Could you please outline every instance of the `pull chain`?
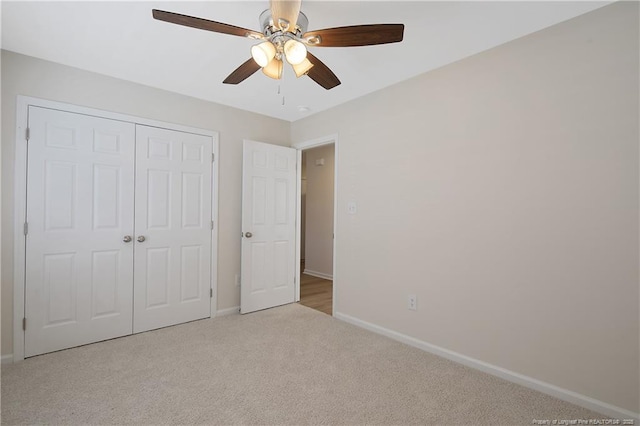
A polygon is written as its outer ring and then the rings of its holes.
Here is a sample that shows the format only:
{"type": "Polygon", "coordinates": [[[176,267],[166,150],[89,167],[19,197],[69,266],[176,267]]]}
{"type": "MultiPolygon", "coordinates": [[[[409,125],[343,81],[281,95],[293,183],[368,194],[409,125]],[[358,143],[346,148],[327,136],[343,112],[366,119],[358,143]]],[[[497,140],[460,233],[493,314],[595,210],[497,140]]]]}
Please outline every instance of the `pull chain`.
{"type": "MultiPolygon", "coordinates": [[[[277,93],[279,95],[281,95],[281,88],[280,84],[278,84],[277,93]]],[[[285,104],[285,97],[286,96],[282,95],[282,106],[286,105],[285,104]]]]}

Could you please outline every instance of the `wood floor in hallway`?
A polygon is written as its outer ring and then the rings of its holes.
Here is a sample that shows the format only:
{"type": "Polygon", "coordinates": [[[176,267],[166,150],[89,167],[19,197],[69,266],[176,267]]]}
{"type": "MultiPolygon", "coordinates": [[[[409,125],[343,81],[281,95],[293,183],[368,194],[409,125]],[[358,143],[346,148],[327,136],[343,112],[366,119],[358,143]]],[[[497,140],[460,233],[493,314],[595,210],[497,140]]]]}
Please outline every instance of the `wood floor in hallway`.
{"type": "Polygon", "coordinates": [[[333,285],[332,281],[304,274],[301,274],[300,285],[300,304],[332,316],[332,307],[333,285]]]}

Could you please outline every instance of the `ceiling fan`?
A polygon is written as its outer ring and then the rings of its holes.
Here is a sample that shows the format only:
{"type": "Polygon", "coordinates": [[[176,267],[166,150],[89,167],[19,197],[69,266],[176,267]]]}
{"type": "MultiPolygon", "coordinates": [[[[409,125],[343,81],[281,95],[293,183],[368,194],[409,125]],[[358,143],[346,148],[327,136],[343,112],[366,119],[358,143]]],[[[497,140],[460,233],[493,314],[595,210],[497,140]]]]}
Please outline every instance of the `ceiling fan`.
{"type": "Polygon", "coordinates": [[[204,19],[161,10],[153,9],[153,17],[158,20],[194,28],[258,40],[261,42],[250,49],[252,57],[237,68],[222,82],[226,84],[238,84],[262,68],[264,74],[275,79],[281,79],[284,60],[291,65],[297,77],[307,75],[318,84],[328,90],[340,85],[340,81],[336,76],[325,64],[307,50],[307,47],[339,47],[366,46],[399,42],[403,40],[404,24],[371,24],[340,27],[311,31],[307,31],[308,20],[305,14],[300,11],[301,0],[270,0],[270,9],[265,10],[259,17],[262,32],[204,19]]]}

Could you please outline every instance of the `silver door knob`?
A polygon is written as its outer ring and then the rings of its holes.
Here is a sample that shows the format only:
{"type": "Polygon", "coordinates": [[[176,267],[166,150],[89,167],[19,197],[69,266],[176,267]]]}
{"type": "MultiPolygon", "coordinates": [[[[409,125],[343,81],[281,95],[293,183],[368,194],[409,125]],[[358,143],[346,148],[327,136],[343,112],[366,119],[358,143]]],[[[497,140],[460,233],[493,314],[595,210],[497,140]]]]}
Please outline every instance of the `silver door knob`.
{"type": "Polygon", "coordinates": [[[250,238],[252,237],[252,233],[250,232],[246,232],[245,235],[246,238],[250,238]]]}
{"type": "Polygon", "coordinates": [[[123,242],[128,243],[132,241],[132,237],[128,235],[127,235],[123,237],[123,242]]]}
{"type": "Polygon", "coordinates": [[[142,236],[138,236],[137,238],[137,241],[142,243],[143,242],[147,239],[145,237],[141,235],[142,236]]]}

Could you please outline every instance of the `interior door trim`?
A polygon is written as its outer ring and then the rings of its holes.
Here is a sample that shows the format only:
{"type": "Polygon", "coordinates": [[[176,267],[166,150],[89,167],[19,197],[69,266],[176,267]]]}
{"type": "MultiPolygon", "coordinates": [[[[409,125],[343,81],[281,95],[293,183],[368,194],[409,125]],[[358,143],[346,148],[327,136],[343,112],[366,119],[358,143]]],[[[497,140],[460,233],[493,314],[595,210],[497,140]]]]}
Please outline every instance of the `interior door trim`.
{"type": "Polygon", "coordinates": [[[50,109],[149,126],[212,137],[214,158],[212,169],[212,220],[214,224],[212,235],[211,266],[212,270],[211,279],[212,296],[210,300],[211,312],[211,317],[215,316],[217,309],[218,235],[219,167],[219,131],[192,127],[82,106],[18,95],[16,105],[15,150],[14,183],[14,201],[13,288],[13,362],[24,360],[25,338],[25,333],[23,329],[23,319],[25,315],[25,299],[26,237],[24,233],[24,227],[27,211],[26,207],[27,191],[27,143],[28,111],[30,106],[50,109]]]}
{"type": "Polygon", "coordinates": [[[292,147],[298,150],[297,155],[297,175],[296,179],[297,183],[296,222],[296,272],[295,295],[295,302],[300,302],[300,280],[301,272],[300,268],[301,254],[301,219],[302,193],[301,189],[302,175],[302,151],[313,148],[331,144],[334,144],[334,183],[333,194],[334,198],[333,227],[334,232],[333,247],[333,262],[332,311],[332,316],[335,316],[336,310],[337,290],[336,261],[337,257],[336,252],[336,242],[338,234],[337,226],[338,200],[338,175],[339,153],[338,147],[339,143],[339,135],[337,133],[327,135],[322,137],[293,144],[292,147]]]}

